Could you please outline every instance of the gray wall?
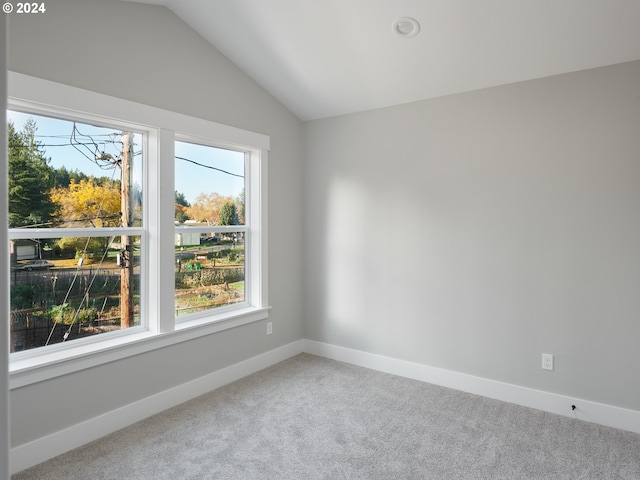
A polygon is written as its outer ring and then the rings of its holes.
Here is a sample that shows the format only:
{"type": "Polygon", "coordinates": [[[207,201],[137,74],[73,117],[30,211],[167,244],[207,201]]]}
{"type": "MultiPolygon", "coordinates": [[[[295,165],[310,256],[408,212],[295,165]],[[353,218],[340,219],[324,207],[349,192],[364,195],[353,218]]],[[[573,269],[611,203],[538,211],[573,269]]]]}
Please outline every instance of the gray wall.
{"type": "Polygon", "coordinates": [[[263,322],[227,331],[139,356],[11,391],[12,445],[16,446],[261,353],[302,338],[302,255],[301,232],[302,124],[298,119],[181,21],[166,8],[115,1],[56,0],[47,4],[47,13],[42,15],[13,15],[9,17],[8,69],[15,71],[269,135],[272,147],[269,159],[269,299],[272,306],[273,335],[268,336],[263,322]]]}
{"type": "Polygon", "coordinates": [[[306,123],[305,187],[306,309],[305,338],[640,411],[640,321],[640,61],[323,120],[306,123]],[[555,372],[541,371],[542,352],[555,354],[555,372]]]}

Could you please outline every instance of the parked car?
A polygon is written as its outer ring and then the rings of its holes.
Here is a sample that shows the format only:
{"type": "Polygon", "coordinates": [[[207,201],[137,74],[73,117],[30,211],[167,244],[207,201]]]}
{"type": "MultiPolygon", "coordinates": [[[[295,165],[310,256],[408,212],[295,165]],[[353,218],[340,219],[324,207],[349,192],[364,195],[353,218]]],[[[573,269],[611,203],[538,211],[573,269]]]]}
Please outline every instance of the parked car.
{"type": "Polygon", "coordinates": [[[47,270],[54,266],[54,265],[50,263],[45,260],[32,260],[24,264],[15,267],[15,270],[27,270],[29,271],[39,269],[45,269],[47,270]]]}

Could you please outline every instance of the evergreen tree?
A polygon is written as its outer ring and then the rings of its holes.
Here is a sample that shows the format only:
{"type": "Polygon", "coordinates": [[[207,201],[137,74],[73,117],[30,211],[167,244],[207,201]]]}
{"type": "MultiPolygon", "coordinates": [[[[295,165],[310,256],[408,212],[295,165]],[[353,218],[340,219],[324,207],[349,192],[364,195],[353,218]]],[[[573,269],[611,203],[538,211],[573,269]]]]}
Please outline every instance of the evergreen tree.
{"type": "Polygon", "coordinates": [[[12,122],[8,122],[8,165],[9,227],[17,227],[40,224],[47,224],[55,210],[55,205],[51,199],[49,192],[54,183],[53,169],[49,165],[49,161],[45,156],[40,144],[34,139],[37,129],[35,120],[31,119],[26,123],[22,132],[17,132],[12,122]]]}
{"type": "Polygon", "coordinates": [[[54,187],[60,188],[64,188],[69,186],[71,177],[69,172],[64,165],[53,170],[54,180],[54,187]]]}
{"type": "Polygon", "coordinates": [[[238,224],[243,225],[245,224],[245,189],[243,188],[240,194],[235,198],[236,210],[238,214],[238,224]]]}
{"type": "Polygon", "coordinates": [[[238,217],[235,204],[230,202],[223,205],[220,211],[219,225],[238,225],[238,217]]]}
{"type": "Polygon", "coordinates": [[[176,189],[175,194],[175,203],[182,206],[186,207],[190,207],[191,205],[186,199],[185,195],[183,193],[179,192],[176,189]]]}
{"type": "Polygon", "coordinates": [[[53,186],[57,188],[68,188],[72,183],[79,184],[82,182],[90,181],[96,185],[109,186],[120,189],[120,179],[112,179],[107,176],[95,177],[82,172],[77,169],[69,170],[64,166],[52,169],[52,173],[54,179],[53,186]]]}
{"type": "Polygon", "coordinates": [[[183,193],[181,193],[176,190],[175,193],[175,219],[178,223],[182,224],[191,217],[186,213],[186,208],[191,207],[190,203],[186,199],[183,193]]]}

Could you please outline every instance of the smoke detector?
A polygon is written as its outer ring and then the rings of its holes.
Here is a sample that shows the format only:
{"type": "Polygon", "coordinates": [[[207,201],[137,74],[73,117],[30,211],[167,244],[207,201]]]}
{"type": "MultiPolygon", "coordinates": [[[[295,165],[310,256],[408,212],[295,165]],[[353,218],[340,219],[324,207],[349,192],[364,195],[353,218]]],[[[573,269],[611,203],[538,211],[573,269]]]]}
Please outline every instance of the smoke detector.
{"type": "Polygon", "coordinates": [[[393,31],[398,35],[405,38],[410,38],[416,36],[420,31],[420,25],[417,20],[411,17],[402,17],[393,22],[393,31]]]}

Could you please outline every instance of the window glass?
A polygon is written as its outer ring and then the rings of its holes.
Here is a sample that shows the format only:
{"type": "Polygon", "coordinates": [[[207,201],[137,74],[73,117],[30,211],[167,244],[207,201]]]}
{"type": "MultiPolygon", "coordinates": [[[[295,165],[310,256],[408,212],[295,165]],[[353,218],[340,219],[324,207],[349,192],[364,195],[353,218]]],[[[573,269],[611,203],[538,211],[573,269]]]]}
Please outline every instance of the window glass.
{"type": "Polygon", "coordinates": [[[140,324],[140,267],[143,214],[143,135],[112,126],[104,126],[8,110],[8,165],[10,264],[11,352],[25,350],[130,327],[140,324]],[[106,228],[123,229],[123,233],[104,233],[106,228]]]}
{"type": "MultiPolygon", "coordinates": [[[[245,231],[230,231],[222,233],[215,233],[207,237],[198,245],[178,248],[176,252],[175,297],[176,316],[180,316],[245,302],[245,231]]],[[[175,234],[188,239],[189,232],[175,234]]]]}
{"type": "Polygon", "coordinates": [[[176,223],[183,226],[245,225],[245,154],[242,152],[180,141],[175,141],[175,151],[176,223]]]}
{"type": "Polygon", "coordinates": [[[113,127],[106,127],[8,110],[9,188],[9,216],[10,228],[94,228],[142,225],[142,135],[113,127]],[[122,218],[123,205],[127,207],[128,218],[122,218]]]}
{"type": "Polygon", "coordinates": [[[176,188],[175,214],[176,231],[175,238],[175,305],[177,317],[233,304],[245,302],[245,239],[247,231],[245,226],[245,154],[242,152],[178,141],[175,146],[175,182],[176,188]]]}
{"type": "Polygon", "coordinates": [[[121,236],[106,237],[77,237],[37,239],[17,239],[10,242],[12,259],[16,259],[10,273],[10,352],[16,352],[140,325],[140,236],[129,237],[132,244],[133,260],[130,275],[122,267],[121,236]],[[130,285],[126,290],[122,283],[128,281],[130,285]]]}

